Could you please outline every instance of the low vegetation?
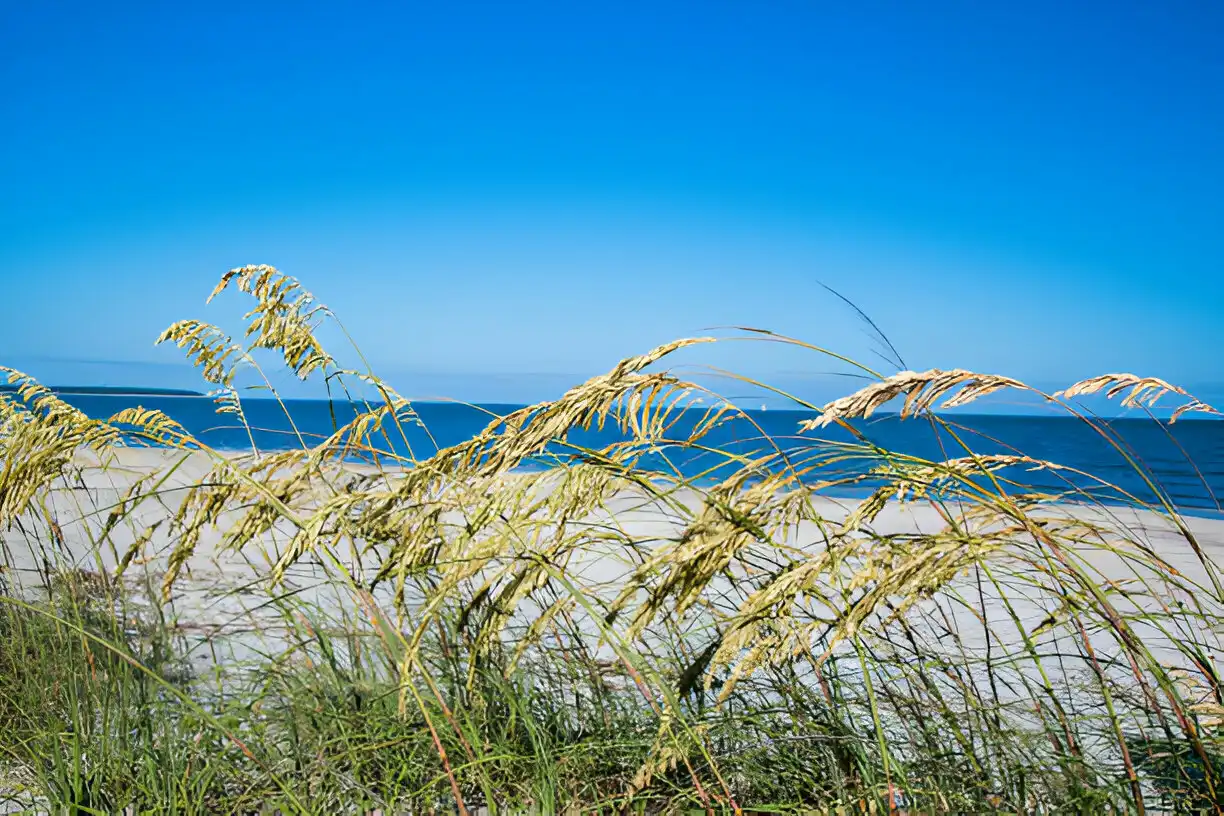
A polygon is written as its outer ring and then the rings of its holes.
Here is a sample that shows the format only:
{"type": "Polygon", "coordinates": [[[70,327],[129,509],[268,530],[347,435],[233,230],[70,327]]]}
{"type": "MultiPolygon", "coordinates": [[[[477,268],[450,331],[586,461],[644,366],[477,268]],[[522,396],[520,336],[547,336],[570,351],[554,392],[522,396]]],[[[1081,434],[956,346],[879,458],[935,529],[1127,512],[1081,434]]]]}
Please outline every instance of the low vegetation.
{"type": "MultiPolygon", "coordinates": [[[[1223,701],[1217,668],[1224,590],[1202,543],[1134,456],[1157,501],[1142,500],[1101,479],[1091,491],[1057,463],[1014,454],[975,454],[970,437],[940,412],[1003,390],[1034,391],[1011,378],[960,371],[880,373],[859,365],[867,386],[823,406],[778,392],[810,417],[796,430],[804,446],[765,435],[733,449],[712,443],[720,426],[752,417],[667,366],[672,355],[714,339],[681,340],[625,361],[554,400],[496,418],[468,443],[414,451],[420,421],[413,404],[368,369],[342,366],[317,339],[330,314],[292,279],[267,266],[230,271],[213,294],[236,288],[253,302],[242,340],[199,320],[177,323],[164,333],[200,370],[224,415],[246,424],[238,378],[261,375],[260,356],[275,353],[298,377],[322,380],[339,405],[333,436],[286,450],[241,456],[212,450],[166,414],[140,408],[92,419],[21,372],[4,370],[11,391],[0,391],[0,518],[8,560],[0,603],[0,798],[33,810],[80,813],[411,813],[540,812],[1070,813],[1216,812],[1224,804],[1223,701]],[[256,578],[224,590],[243,599],[261,631],[206,628],[183,612],[182,594],[203,551],[250,567],[256,578]],[[940,460],[922,460],[874,445],[859,420],[900,399],[906,421],[931,423],[961,444],[940,460]],[[1066,489],[1035,491],[1024,477],[1034,472],[1067,476],[1066,489]],[[156,467],[133,471],[124,452],[156,449],[156,467]],[[615,442],[588,447],[582,429],[616,427],[615,442]],[[854,486],[865,492],[844,511],[825,497],[854,486]],[[1169,532],[1156,548],[1136,509],[1169,532]],[[836,424],[854,441],[822,441],[819,429],[836,424]],[[678,456],[697,452],[705,468],[678,467],[678,456]],[[897,508],[926,514],[917,527],[897,508]]],[[[1216,412],[1163,380],[1114,374],[1036,396],[1073,413],[1072,398],[1095,392],[1140,408],[1176,398],[1177,414],[1216,412]]],[[[816,357],[833,352],[760,331],[743,337],[800,346],[816,357]]],[[[1124,457],[1129,449],[1104,422],[1081,415],[1124,457]]]]}

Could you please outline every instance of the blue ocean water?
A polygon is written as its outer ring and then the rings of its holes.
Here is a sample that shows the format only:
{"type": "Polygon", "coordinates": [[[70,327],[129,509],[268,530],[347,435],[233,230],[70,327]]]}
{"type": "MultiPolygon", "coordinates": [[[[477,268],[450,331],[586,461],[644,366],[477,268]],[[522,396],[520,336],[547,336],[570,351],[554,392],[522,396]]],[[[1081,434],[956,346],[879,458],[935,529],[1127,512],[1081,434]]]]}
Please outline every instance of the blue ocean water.
{"type": "MultiPolygon", "coordinates": [[[[955,415],[956,435],[978,453],[1021,453],[1085,472],[1112,483],[1144,501],[1154,501],[1158,490],[1180,509],[1197,514],[1220,515],[1224,489],[1224,420],[1184,419],[1171,426],[1140,417],[1101,421],[1098,428],[1072,416],[955,415]]],[[[165,411],[205,444],[221,450],[250,450],[252,440],[231,415],[216,413],[214,403],[206,397],[107,395],[67,395],[63,398],[94,417],[106,417],[133,405],[165,411]]],[[[798,434],[799,423],[812,414],[794,411],[747,411],[747,417],[720,426],[704,440],[709,447],[748,454],[777,446],[797,462],[835,442],[851,442],[851,435],[838,427],[798,434]]],[[[344,423],[354,416],[347,404],[317,400],[277,401],[253,398],[242,403],[258,449],[270,451],[300,447],[299,435],[311,444],[332,433],[336,422],[344,423]]],[[[425,427],[403,426],[407,444],[417,458],[471,438],[493,419],[520,407],[511,405],[474,406],[449,403],[417,403],[413,404],[425,427]]],[[[935,461],[964,455],[964,447],[947,431],[939,431],[928,421],[886,416],[856,423],[857,428],[868,440],[886,449],[935,461]]],[[[1004,472],[1010,479],[1046,491],[1066,490],[1071,486],[1090,491],[1106,502],[1120,499],[1117,494],[1073,473],[1014,469],[1004,472]]],[[[654,455],[650,465],[713,478],[728,471],[715,454],[670,449],[654,455]]],[[[594,449],[618,440],[621,434],[609,427],[602,431],[574,432],[568,442],[594,449]]],[[[863,472],[877,462],[854,458],[822,472],[818,478],[863,472]]],[[[701,418],[702,410],[690,409],[672,433],[679,438],[701,418]]],[[[406,445],[398,430],[391,430],[389,448],[404,454],[406,445]]],[[[867,492],[872,483],[866,482],[841,493],[867,492]]],[[[563,454],[574,449],[556,448],[563,454]]]]}

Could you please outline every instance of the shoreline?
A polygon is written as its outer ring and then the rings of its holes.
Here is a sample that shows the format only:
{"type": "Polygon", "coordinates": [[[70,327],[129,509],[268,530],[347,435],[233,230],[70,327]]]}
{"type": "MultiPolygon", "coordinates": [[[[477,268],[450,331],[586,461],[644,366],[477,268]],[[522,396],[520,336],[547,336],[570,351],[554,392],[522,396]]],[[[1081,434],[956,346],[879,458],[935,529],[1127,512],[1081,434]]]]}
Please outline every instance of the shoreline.
{"type": "MultiPolygon", "coordinates": [[[[83,468],[83,483],[57,489],[49,506],[59,526],[55,535],[38,522],[24,532],[11,529],[0,532],[9,573],[21,586],[36,586],[50,550],[63,564],[113,574],[120,558],[151,524],[174,513],[183,491],[206,476],[215,461],[208,453],[149,448],[124,448],[113,450],[114,460],[106,469],[99,468],[96,453],[78,454],[74,463],[83,468]],[[162,488],[164,495],[152,505],[141,505],[125,523],[110,530],[106,547],[93,543],[109,512],[136,481],[174,465],[162,488]],[[79,496],[86,495],[98,510],[85,513],[79,496]],[[42,540],[42,552],[28,540],[31,530],[42,540]]],[[[242,601],[243,587],[260,587],[291,531],[283,525],[238,553],[220,550],[224,529],[206,527],[176,587],[173,604],[177,616],[191,624],[208,627],[249,613],[242,601]]],[[[1124,529],[1141,546],[1148,547],[1180,575],[1180,580],[1206,588],[1212,580],[1174,522],[1161,514],[1131,507],[1102,507],[1065,503],[1042,506],[1042,518],[1083,520],[1124,529]]],[[[684,528],[684,517],[643,494],[625,490],[612,495],[592,515],[572,521],[576,529],[617,528],[626,541],[636,541],[648,549],[675,540],[684,528]]],[[[870,527],[882,535],[932,535],[946,525],[939,508],[925,502],[897,503],[894,499],[883,508],[870,527]]],[[[1197,545],[1215,564],[1224,564],[1224,520],[1184,515],[1179,521],[1196,539],[1197,545]]],[[[606,588],[624,579],[624,566],[617,555],[599,555],[595,546],[578,565],[593,585],[606,588]]],[[[1099,572],[1103,581],[1127,581],[1133,568],[1121,554],[1087,548],[1082,555],[1089,569],[1099,572]]],[[[148,581],[157,581],[165,568],[167,551],[173,542],[160,530],[147,541],[148,553],[133,561],[148,581]]],[[[802,521],[779,545],[801,552],[818,553],[822,534],[816,524],[802,521]]],[[[857,500],[817,495],[812,503],[828,523],[839,524],[857,505],[857,500]]],[[[309,555],[285,573],[290,585],[319,580],[325,565],[309,555]]],[[[320,609],[343,610],[345,601],[316,586],[302,590],[304,600],[318,600],[320,609]]],[[[674,496],[690,519],[699,515],[702,493],[685,487],[674,496]]],[[[358,574],[373,574],[379,557],[376,549],[349,565],[358,574]]],[[[334,472],[368,476],[381,472],[372,466],[342,463],[334,465],[334,472]]],[[[391,481],[405,471],[385,471],[391,481]]],[[[238,520],[235,511],[227,511],[226,519],[238,520]]],[[[249,591],[256,601],[263,590],[249,591]]],[[[389,596],[379,593],[381,602],[390,602],[389,596]]]]}
{"type": "MultiPolygon", "coordinates": [[[[139,445],[112,448],[117,463],[111,466],[143,473],[163,466],[170,460],[188,453],[200,459],[211,459],[208,451],[194,449],[190,451],[157,445],[139,445]]],[[[1061,500],[1044,504],[1048,508],[1077,509],[1091,513],[1136,510],[1142,514],[1160,515],[1164,512],[1136,507],[1134,503],[1102,496],[1089,500],[1061,500]]],[[[351,472],[364,474],[399,473],[409,470],[411,466],[397,463],[405,459],[380,451],[380,456],[388,462],[376,465],[357,456],[344,459],[328,458],[328,466],[351,472]]],[[[856,502],[866,498],[874,491],[871,487],[855,488],[838,486],[815,494],[818,499],[831,501],[838,504],[856,502]]],[[[1180,518],[1222,522],[1224,532],[1224,501],[1218,507],[1174,505],[1180,518]]],[[[250,447],[210,447],[213,453],[230,460],[248,459],[253,456],[250,447]]],[[[509,475],[544,473],[555,468],[551,465],[519,465],[509,475]]],[[[302,450],[298,447],[263,448],[256,455],[261,458],[302,450]]],[[[97,461],[93,454],[86,452],[74,458],[74,464],[97,467],[97,461]]],[[[687,483],[703,488],[713,487],[720,481],[714,477],[698,480],[691,480],[687,483]]]]}

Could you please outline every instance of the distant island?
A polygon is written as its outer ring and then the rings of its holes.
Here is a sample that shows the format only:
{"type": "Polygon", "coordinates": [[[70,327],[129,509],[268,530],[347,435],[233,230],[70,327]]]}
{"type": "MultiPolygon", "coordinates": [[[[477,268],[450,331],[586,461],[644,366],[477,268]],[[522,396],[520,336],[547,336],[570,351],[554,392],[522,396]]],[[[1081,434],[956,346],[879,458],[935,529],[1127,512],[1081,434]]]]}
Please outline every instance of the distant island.
{"type": "MultiPolygon", "coordinates": [[[[118,396],[165,396],[188,397],[202,397],[206,395],[198,391],[183,389],[177,389],[141,387],[99,386],[52,386],[48,388],[56,395],[95,395],[118,396]]],[[[16,392],[20,386],[5,383],[0,385],[0,393],[9,393],[16,392]]]]}

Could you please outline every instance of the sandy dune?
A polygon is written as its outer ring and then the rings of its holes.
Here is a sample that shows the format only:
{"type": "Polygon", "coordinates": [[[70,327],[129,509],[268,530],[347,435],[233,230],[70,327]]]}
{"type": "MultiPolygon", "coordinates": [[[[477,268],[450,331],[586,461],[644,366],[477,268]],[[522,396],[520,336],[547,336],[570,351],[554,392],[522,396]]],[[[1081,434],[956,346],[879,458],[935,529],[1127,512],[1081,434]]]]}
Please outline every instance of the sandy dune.
{"type": "MultiPolygon", "coordinates": [[[[212,463],[206,455],[146,449],[124,449],[106,469],[87,468],[82,482],[57,489],[48,508],[60,528],[58,535],[38,519],[1,531],[9,585],[37,593],[48,566],[69,567],[108,574],[147,527],[175,512],[184,488],[207,476],[212,463]],[[158,469],[168,472],[158,500],[145,502],[98,547],[94,542],[109,512],[134,481],[158,469]]],[[[198,653],[201,663],[211,661],[220,642],[224,659],[242,658],[252,649],[264,652],[283,648],[277,615],[266,607],[268,592],[262,581],[290,533],[286,529],[238,553],[220,551],[222,529],[206,530],[168,609],[183,630],[208,647],[198,653]]],[[[1149,511],[1061,506],[1048,509],[1051,518],[1065,513],[1124,528],[1165,560],[1185,580],[1209,588],[1210,576],[1172,520],[1149,511]]],[[[637,541],[664,541],[675,537],[684,525],[679,515],[637,495],[622,494],[585,522],[594,527],[614,523],[637,541]]],[[[952,606],[955,625],[964,635],[960,648],[985,648],[985,627],[995,629],[1001,645],[1016,642],[1017,625],[1000,597],[988,586],[979,597],[967,581],[962,589],[986,609],[984,617],[952,606]]],[[[356,604],[350,591],[327,581],[324,565],[307,557],[290,571],[284,589],[329,615],[355,614],[356,604]]],[[[936,532],[945,525],[935,507],[923,503],[893,504],[882,512],[873,525],[880,532],[936,532]]],[[[127,572],[129,580],[152,589],[159,585],[170,543],[163,524],[127,572]]],[[[585,584],[600,585],[610,594],[630,565],[612,555],[589,556],[568,566],[585,584]]],[[[1028,630],[1032,630],[1054,610],[1051,599],[1022,586],[1007,589],[1008,599],[1028,630]]],[[[1097,549],[1077,554],[1099,578],[1100,585],[1135,578],[1134,569],[1124,557],[1097,549]]],[[[1224,564],[1224,520],[1184,519],[1208,558],[1224,564]]],[[[787,544],[810,551],[822,546],[823,537],[815,524],[805,523],[793,532],[787,544]]],[[[1168,636],[1138,621],[1137,631],[1171,662],[1180,659],[1168,636]]],[[[855,503],[822,498],[819,509],[831,520],[840,520],[855,503]]],[[[1119,599],[1120,608],[1147,608],[1178,599],[1172,587],[1165,598],[1119,599]]],[[[369,575],[375,559],[350,559],[345,567],[369,575]]],[[[1112,647],[1105,632],[1092,635],[1108,653],[1112,647]]],[[[379,604],[390,604],[389,588],[377,592],[379,604]]],[[[691,509],[700,497],[694,492],[682,498],[691,509]]],[[[87,466],[97,461],[82,454],[80,464],[87,466]]],[[[1207,632],[1203,642],[1214,644],[1215,634],[1207,632]]]]}

